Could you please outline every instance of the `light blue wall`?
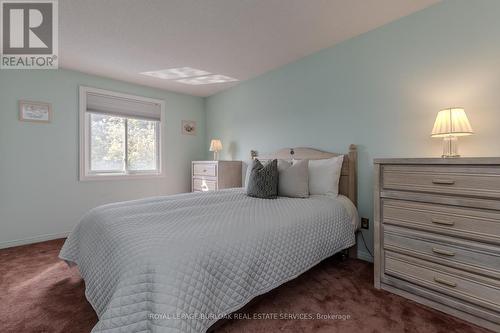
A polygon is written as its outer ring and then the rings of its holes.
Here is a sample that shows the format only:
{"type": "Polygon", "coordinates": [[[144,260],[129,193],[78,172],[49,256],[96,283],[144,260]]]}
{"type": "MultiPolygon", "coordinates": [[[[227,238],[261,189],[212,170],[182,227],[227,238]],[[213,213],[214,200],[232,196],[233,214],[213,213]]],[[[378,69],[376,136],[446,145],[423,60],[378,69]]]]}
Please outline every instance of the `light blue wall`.
{"type": "MultiPolygon", "coordinates": [[[[220,137],[226,149],[221,153],[223,158],[248,159],[250,148],[266,153],[284,147],[308,146],[330,151],[345,152],[351,142],[359,146],[359,213],[372,219],[372,159],[378,157],[407,157],[440,156],[442,142],[429,136],[437,111],[446,106],[464,106],[477,135],[461,139],[461,153],[468,156],[500,156],[500,0],[453,0],[443,2],[417,13],[256,78],[206,100],[207,120],[207,140],[220,137]]],[[[367,241],[372,247],[372,224],[370,230],[363,232],[367,241]]],[[[365,249],[361,247],[362,255],[366,256],[365,249]]]]}
{"type": "Polygon", "coordinates": [[[87,210],[101,204],[144,197],[190,191],[190,160],[203,158],[205,154],[205,121],[204,102],[202,98],[167,92],[66,70],[42,70],[22,71],[0,70],[0,247],[10,245],[11,241],[69,232],[87,210]],[[78,182],[78,88],[79,84],[155,98],[164,99],[166,106],[165,118],[166,126],[164,140],[166,177],[141,180],[78,182]],[[21,99],[49,102],[53,104],[54,118],[51,124],[37,124],[18,121],[18,101],[21,99]],[[197,136],[181,135],[181,119],[198,121],[199,131],[197,136]]]}

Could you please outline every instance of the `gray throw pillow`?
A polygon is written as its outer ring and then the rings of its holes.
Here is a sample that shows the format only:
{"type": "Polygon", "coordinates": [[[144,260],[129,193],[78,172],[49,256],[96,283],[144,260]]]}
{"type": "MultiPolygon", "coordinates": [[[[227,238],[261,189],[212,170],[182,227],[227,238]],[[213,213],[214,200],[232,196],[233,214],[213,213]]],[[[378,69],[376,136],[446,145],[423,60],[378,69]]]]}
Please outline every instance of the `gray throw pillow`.
{"type": "Polygon", "coordinates": [[[278,160],[279,181],[278,190],[279,196],[298,198],[305,198],[309,197],[309,181],[308,160],[298,160],[293,163],[285,160],[278,160]]]}
{"type": "Polygon", "coordinates": [[[250,176],[248,180],[247,191],[247,195],[252,197],[268,199],[272,199],[277,198],[278,192],[278,173],[277,160],[274,160],[268,163],[264,166],[257,158],[252,163],[251,167],[250,176]]]}

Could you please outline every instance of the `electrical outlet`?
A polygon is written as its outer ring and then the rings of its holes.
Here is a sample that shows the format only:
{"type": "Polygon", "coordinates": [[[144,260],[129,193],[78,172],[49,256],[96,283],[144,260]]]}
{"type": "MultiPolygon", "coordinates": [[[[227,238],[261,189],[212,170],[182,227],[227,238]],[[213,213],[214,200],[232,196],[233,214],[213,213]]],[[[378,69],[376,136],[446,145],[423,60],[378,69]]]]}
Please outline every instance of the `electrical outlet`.
{"type": "Polygon", "coordinates": [[[364,229],[369,229],[369,219],[367,218],[361,218],[361,228],[364,229]]]}

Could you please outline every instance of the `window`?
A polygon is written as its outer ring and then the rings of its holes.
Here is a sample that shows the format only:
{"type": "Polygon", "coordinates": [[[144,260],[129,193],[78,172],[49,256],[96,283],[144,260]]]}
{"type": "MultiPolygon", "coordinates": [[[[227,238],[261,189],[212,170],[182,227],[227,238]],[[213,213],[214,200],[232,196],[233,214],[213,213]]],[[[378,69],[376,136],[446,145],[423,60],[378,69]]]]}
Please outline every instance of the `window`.
{"type": "Polygon", "coordinates": [[[122,94],[86,87],[80,87],[80,180],[101,179],[132,178],[162,175],[161,160],[161,136],[163,105],[162,101],[122,94]]]}

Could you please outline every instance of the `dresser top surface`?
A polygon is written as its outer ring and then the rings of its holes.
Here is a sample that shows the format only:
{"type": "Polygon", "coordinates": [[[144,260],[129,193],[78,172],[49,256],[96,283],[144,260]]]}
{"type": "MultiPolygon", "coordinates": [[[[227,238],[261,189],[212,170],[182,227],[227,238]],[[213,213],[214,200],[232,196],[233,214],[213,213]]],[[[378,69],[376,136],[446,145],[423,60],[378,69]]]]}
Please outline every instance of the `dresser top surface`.
{"type": "Polygon", "coordinates": [[[457,158],[384,158],[374,159],[374,164],[400,164],[417,165],[421,164],[440,165],[500,165],[500,157],[461,157],[457,158]]]}

